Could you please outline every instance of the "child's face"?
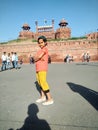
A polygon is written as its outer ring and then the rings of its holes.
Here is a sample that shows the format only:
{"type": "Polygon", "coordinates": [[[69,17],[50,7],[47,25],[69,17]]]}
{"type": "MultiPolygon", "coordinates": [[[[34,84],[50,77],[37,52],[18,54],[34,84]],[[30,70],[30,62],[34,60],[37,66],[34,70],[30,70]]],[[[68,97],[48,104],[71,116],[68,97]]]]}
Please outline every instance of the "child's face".
{"type": "Polygon", "coordinates": [[[45,41],[44,43],[43,39],[39,39],[38,44],[40,48],[43,48],[45,45],[45,41]]]}

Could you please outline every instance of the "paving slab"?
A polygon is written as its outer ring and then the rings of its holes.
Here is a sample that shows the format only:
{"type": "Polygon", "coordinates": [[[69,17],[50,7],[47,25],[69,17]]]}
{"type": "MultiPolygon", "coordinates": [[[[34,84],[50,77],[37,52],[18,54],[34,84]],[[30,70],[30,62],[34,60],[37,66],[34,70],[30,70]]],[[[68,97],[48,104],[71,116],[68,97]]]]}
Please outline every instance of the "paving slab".
{"type": "Polygon", "coordinates": [[[23,64],[20,69],[13,69],[0,72],[0,130],[98,130],[98,62],[92,62],[88,63],[53,63],[49,64],[49,69],[47,75],[47,80],[50,86],[51,93],[55,103],[49,106],[44,106],[40,103],[36,103],[36,99],[40,98],[39,97],[39,93],[36,82],[35,71],[35,65],[33,64],[23,64]]]}

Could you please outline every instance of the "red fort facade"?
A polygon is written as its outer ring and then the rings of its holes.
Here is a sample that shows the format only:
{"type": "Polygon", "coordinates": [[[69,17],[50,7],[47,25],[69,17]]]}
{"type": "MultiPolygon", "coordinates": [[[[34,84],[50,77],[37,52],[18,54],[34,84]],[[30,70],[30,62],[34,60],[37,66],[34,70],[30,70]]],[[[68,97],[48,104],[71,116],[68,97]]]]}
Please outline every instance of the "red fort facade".
{"type": "Polygon", "coordinates": [[[35,21],[36,28],[36,32],[31,32],[30,30],[30,26],[28,24],[24,24],[22,27],[23,31],[21,31],[19,35],[19,39],[31,38],[36,39],[40,36],[42,35],[46,36],[47,39],[65,39],[70,38],[71,34],[71,32],[70,28],[66,27],[68,24],[64,19],[62,19],[59,24],[60,27],[55,31],[54,28],[54,21],[53,19],[51,25],[39,26],[38,25],[38,21],[35,21]]]}
{"type": "MultiPolygon", "coordinates": [[[[31,29],[30,26],[28,24],[24,24],[22,27],[23,30],[19,33],[19,39],[27,39],[25,40],[20,41],[22,42],[17,43],[17,41],[13,43],[7,44],[0,44],[0,57],[4,51],[8,53],[15,52],[17,52],[19,59],[23,59],[24,64],[25,63],[29,62],[29,57],[30,55],[34,56],[36,52],[39,48],[38,47],[37,42],[33,42],[41,35],[47,36],[45,37],[48,39],[61,39],[59,40],[48,40],[48,44],[49,54],[51,58],[52,62],[63,62],[65,57],[68,55],[73,56],[74,60],[74,62],[77,62],[82,61],[82,57],[84,53],[89,53],[91,58],[89,59],[92,61],[98,61],[98,32],[93,33],[89,34],[86,35],[87,39],[69,40],[67,39],[71,37],[71,32],[70,28],[67,27],[68,23],[67,24],[66,20],[62,19],[59,24],[59,28],[55,31],[54,30],[54,20],[51,21],[51,25],[39,26],[37,21],[35,22],[36,28],[36,32],[33,32],[29,30],[31,29]],[[31,40],[34,39],[33,41],[31,40]]],[[[1,59],[0,58],[0,63],[1,63],[1,59]]]]}

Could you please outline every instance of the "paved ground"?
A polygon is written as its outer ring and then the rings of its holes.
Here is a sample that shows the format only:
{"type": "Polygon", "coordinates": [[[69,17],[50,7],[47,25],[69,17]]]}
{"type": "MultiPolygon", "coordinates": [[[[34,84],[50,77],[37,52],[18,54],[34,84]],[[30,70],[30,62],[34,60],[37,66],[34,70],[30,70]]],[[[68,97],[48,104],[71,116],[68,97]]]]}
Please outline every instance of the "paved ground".
{"type": "Polygon", "coordinates": [[[15,129],[24,130],[98,130],[98,63],[72,63],[68,64],[60,63],[51,63],[53,64],[49,64],[49,69],[47,77],[47,80],[50,86],[52,95],[54,99],[54,104],[49,106],[43,106],[42,104],[38,104],[34,101],[39,97],[39,93],[35,82],[36,81],[35,74],[35,69],[34,65],[23,65],[21,69],[15,70],[14,69],[1,72],[0,73],[0,130],[17,130],[15,129]]]}

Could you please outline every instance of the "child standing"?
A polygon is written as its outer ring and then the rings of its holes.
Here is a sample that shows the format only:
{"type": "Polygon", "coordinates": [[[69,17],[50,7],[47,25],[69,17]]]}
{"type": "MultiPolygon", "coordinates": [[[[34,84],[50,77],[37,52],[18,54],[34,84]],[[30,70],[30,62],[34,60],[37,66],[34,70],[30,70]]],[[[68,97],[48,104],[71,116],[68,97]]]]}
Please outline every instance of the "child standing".
{"type": "Polygon", "coordinates": [[[38,44],[40,48],[40,49],[36,54],[34,58],[36,69],[36,75],[37,81],[40,86],[41,90],[41,96],[36,102],[40,103],[43,102],[42,104],[44,105],[48,105],[53,104],[54,101],[53,100],[50,93],[50,89],[48,84],[46,80],[46,78],[48,67],[48,50],[46,46],[47,46],[47,41],[46,37],[42,36],[41,35],[38,39],[38,44]]]}

